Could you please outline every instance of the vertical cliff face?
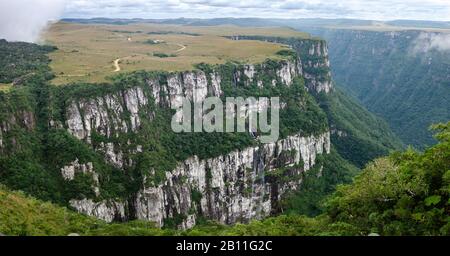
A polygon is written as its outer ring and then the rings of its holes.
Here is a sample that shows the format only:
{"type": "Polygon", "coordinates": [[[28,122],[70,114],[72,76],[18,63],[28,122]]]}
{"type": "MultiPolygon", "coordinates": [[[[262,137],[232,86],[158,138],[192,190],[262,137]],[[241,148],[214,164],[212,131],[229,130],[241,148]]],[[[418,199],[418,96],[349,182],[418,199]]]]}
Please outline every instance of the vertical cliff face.
{"type": "MultiPolygon", "coordinates": [[[[285,193],[296,189],[301,183],[303,173],[314,167],[317,154],[325,154],[330,152],[330,136],[329,131],[315,135],[295,134],[275,143],[245,148],[214,158],[204,159],[194,156],[182,162],[170,172],[166,172],[163,183],[156,183],[152,177],[156,171],[152,169],[142,181],[141,189],[128,198],[117,200],[74,199],[70,201],[71,206],[83,213],[109,221],[116,220],[139,219],[154,221],[161,226],[170,222],[181,228],[188,228],[195,225],[197,218],[201,216],[227,224],[246,222],[252,219],[265,217],[277,211],[279,202],[285,193]]],[[[126,141],[127,148],[115,139],[130,133],[139,133],[142,118],[151,121],[156,108],[171,108],[181,106],[183,96],[194,102],[201,102],[208,96],[224,96],[223,80],[231,80],[232,86],[287,86],[291,86],[296,78],[308,77],[311,85],[315,84],[311,74],[304,75],[304,66],[299,58],[285,61],[255,65],[219,66],[204,70],[165,74],[158,74],[147,77],[143,86],[132,87],[92,98],[80,99],[73,99],[67,104],[65,125],[71,134],[93,146],[96,150],[104,155],[106,161],[121,169],[126,170],[133,166],[132,156],[142,152],[142,148],[136,141],[126,141]],[[100,143],[94,143],[92,137],[99,136],[106,138],[100,143]]],[[[63,176],[69,179],[77,172],[88,173],[92,172],[92,164],[74,162],[61,169],[63,176]]],[[[312,54],[325,54],[318,45],[312,54]]],[[[308,88],[317,89],[316,93],[322,92],[326,85],[308,88]]],[[[94,176],[94,184],[98,177],[94,176]]]]}
{"type": "MultiPolygon", "coordinates": [[[[69,103],[66,112],[66,125],[71,134],[80,139],[90,143],[93,132],[109,138],[119,133],[134,132],[139,128],[141,120],[140,114],[143,110],[151,119],[152,113],[148,109],[151,100],[160,107],[175,108],[182,105],[182,97],[194,102],[201,102],[208,96],[221,97],[223,93],[221,86],[222,74],[219,67],[215,70],[211,70],[208,74],[204,71],[195,71],[166,74],[147,79],[145,88],[138,86],[93,98],[81,99],[74,99],[69,103]],[[129,115],[125,119],[124,115],[129,115]]],[[[267,73],[273,73],[269,80],[271,86],[283,85],[290,86],[293,82],[294,78],[302,76],[302,67],[297,59],[290,61],[280,61],[275,68],[269,67],[265,64],[236,66],[231,75],[235,86],[242,84],[249,86],[252,82],[262,87],[268,78],[263,79],[267,73]]]]}
{"type": "Polygon", "coordinates": [[[146,186],[139,192],[135,202],[137,218],[151,220],[161,225],[165,219],[174,218],[181,215],[183,220],[179,225],[183,228],[188,228],[194,226],[197,214],[222,223],[231,224],[266,217],[277,210],[277,204],[285,192],[294,190],[301,184],[303,172],[307,171],[314,166],[317,154],[325,154],[330,152],[330,135],[326,133],[318,136],[302,137],[298,135],[274,143],[233,152],[223,156],[211,159],[201,160],[196,157],[188,159],[182,163],[172,172],[167,174],[167,181],[158,187],[146,186]],[[273,174],[277,169],[288,166],[285,174],[291,178],[285,180],[277,179],[273,174]]]}
{"type": "Polygon", "coordinates": [[[328,132],[320,135],[304,137],[300,135],[291,136],[278,142],[236,151],[220,157],[202,160],[195,156],[186,160],[178,165],[176,169],[166,173],[166,181],[162,184],[157,186],[147,183],[145,178],[142,188],[131,202],[102,201],[97,203],[92,200],[71,200],[71,205],[80,212],[98,217],[107,221],[133,219],[150,220],[161,226],[168,220],[175,221],[179,228],[189,228],[195,225],[198,215],[226,224],[231,224],[266,217],[278,210],[278,205],[282,197],[286,192],[295,190],[301,185],[303,173],[314,167],[317,154],[330,154],[330,136],[328,132]],[[131,204],[134,213],[128,216],[125,210],[131,204]],[[284,168],[283,173],[279,173],[280,168],[284,168]]]}
{"type": "MultiPolygon", "coordinates": [[[[0,152],[10,153],[12,148],[17,147],[17,158],[33,158],[33,165],[27,166],[31,161],[20,163],[30,170],[30,184],[35,184],[35,179],[41,180],[43,186],[51,185],[52,189],[44,189],[37,195],[44,199],[55,198],[47,192],[59,195],[57,202],[66,203],[78,211],[111,222],[137,219],[153,221],[160,226],[166,225],[182,228],[190,228],[202,217],[228,224],[262,218],[279,211],[280,202],[286,193],[297,189],[301,184],[305,172],[322,166],[316,166],[316,156],[330,153],[330,135],[325,116],[315,119],[307,116],[321,111],[308,93],[328,93],[332,88],[327,79],[326,45],[320,42],[307,41],[291,46],[298,49],[298,56],[251,65],[230,64],[211,66],[199,66],[198,70],[174,73],[158,72],[142,72],[128,75],[125,79],[110,85],[73,85],[62,88],[54,88],[47,85],[36,85],[29,90],[25,86],[23,91],[36,93],[24,102],[37,102],[35,106],[18,107],[13,99],[0,102],[0,106],[4,113],[0,113],[0,152]],[[287,89],[298,95],[283,103],[282,109],[297,108],[310,112],[295,117],[302,121],[308,129],[298,128],[293,131],[287,129],[281,140],[270,144],[260,144],[248,134],[219,137],[193,138],[205,143],[212,143],[211,138],[218,138],[232,146],[207,157],[191,154],[168,158],[161,162],[159,157],[166,155],[172,141],[158,137],[169,134],[160,130],[170,128],[157,126],[169,122],[170,109],[181,106],[183,97],[199,103],[209,96],[223,97],[260,92],[267,96],[279,96],[287,89]],[[323,121],[317,127],[311,124],[317,120],[323,121]]],[[[5,162],[0,155],[0,164],[10,169],[15,163],[14,157],[5,162]]],[[[22,175],[19,169],[14,175],[22,175]]]]}
{"type": "MultiPolygon", "coordinates": [[[[144,89],[140,87],[134,87],[91,99],[77,99],[70,102],[66,111],[66,126],[68,131],[77,138],[91,144],[93,135],[102,136],[108,139],[118,138],[123,134],[136,132],[139,128],[141,123],[141,118],[140,113],[144,113],[144,116],[150,119],[152,118],[152,112],[148,110],[149,102],[151,95],[144,93],[144,89]]],[[[96,150],[102,152],[105,156],[107,161],[120,168],[124,167],[124,163],[123,152],[111,141],[105,141],[96,146],[96,150]]]]}
{"type": "Polygon", "coordinates": [[[330,62],[328,58],[328,48],[326,42],[322,40],[314,39],[283,38],[277,37],[251,36],[234,36],[230,39],[239,40],[259,40],[283,44],[287,45],[297,52],[299,58],[298,63],[298,69],[305,79],[307,88],[313,93],[318,93],[323,92],[328,93],[332,90],[333,86],[331,77],[330,62]]]}
{"type": "Polygon", "coordinates": [[[28,95],[17,92],[14,95],[0,94],[0,153],[5,154],[9,154],[19,150],[23,146],[21,143],[25,141],[24,137],[14,136],[18,131],[32,133],[36,127],[36,119],[33,107],[31,103],[32,99],[28,95]],[[17,103],[21,101],[24,102],[17,103]]]}
{"type": "MultiPolygon", "coordinates": [[[[67,105],[65,126],[69,132],[77,138],[91,144],[93,135],[107,138],[96,146],[96,149],[104,154],[109,162],[120,168],[128,164],[121,149],[123,145],[118,145],[112,141],[125,133],[136,133],[140,128],[141,118],[152,119],[154,115],[154,107],[169,108],[174,108],[182,106],[182,99],[186,98],[193,102],[201,102],[208,96],[223,96],[221,85],[222,78],[225,74],[221,71],[221,67],[217,67],[217,70],[206,71],[195,71],[158,75],[154,77],[146,78],[146,86],[137,86],[92,98],[78,99],[72,99],[67,105]]],[[[235,86],[243,85],[249,86],[252,82],[262,87],[264,83],[270,83],[270,86],[285,85],[289,86],[293,83],[293,79],[301,75],[301,68],[297,60],[291,61],[280,61],[277,67],[268,67],[264,64],[258,65],[247,65],[236,67],[229,76],[232,76],[235,86]],[[273,74],[268,81],[265,72],[273,74]]],[[[139,145],[134,149],[138,151],[139,145]]]]}

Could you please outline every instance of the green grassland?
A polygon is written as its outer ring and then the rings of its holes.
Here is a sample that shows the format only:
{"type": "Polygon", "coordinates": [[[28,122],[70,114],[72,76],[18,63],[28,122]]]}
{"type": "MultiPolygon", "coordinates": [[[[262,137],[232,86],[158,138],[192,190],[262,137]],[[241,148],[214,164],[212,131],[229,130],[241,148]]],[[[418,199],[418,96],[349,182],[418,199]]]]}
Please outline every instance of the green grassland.
{"type": "Polygon", "coordinates": [[[230,61],[244,63],[260,63],[268,58],[275,59],[284,58],[276,54],[287,47],[283,45],[257,41],[245,40],[235,41],[224,37],[226,36],[239,35],[266,35],[286,37],[296,37],[305,38],[309,35],[285,28],[243,28],[232,26],[204,27],[193,27],[174,25],[149,24],[117,25],[86,25],[61,22],[53,25],[49,29],[44,35],[44,42],[57,46],[58,50],[49,54],[52,61],[50,65],[56,76],[52,83],[59,85],[77,81],[88,82],[104,82],[107,77],[119,73],[140,70],[153,70],[176,71],[192,70],[194,65],[199,63],[216,64],[222,64],[230,61]]]}

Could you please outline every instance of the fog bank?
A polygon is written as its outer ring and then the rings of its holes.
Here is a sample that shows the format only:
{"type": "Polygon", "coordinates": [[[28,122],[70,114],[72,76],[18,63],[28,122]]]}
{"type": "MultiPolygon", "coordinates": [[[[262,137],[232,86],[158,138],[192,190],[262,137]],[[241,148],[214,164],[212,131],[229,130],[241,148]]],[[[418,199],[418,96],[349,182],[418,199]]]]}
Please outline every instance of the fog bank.
{"type": "Polygon", "coordinates": [[[0,0],[0,39],[5,39],[9,41],[17,41],[36,42],[39,38],[41,31],[52,21],[58,20],[64,11],[65,0],[0,0]]]}

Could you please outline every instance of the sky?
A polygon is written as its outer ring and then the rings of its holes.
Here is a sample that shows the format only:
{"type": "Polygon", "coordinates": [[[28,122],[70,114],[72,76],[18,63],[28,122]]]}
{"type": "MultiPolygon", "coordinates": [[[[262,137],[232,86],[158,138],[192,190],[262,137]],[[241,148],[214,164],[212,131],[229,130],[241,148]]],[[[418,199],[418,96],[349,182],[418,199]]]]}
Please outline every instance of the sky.
{"type": "Polygon", "coordinates": [[[40,32],[45,28],[50,20],[57,20],[61,18],[90,18],[97,17],[120,18],[140,18],[157,19],[178,18],[182,17],[189,18],[251,17],[268,18],[347,18],[373,20],[388,20],[401,19],[424,20],[437,20],[446,21],[450,20],[450,0],[329,0],[243,0],[239,1],[225,0],[0,0],[0,38],[15,41],[28,41],[33,42],[38,40],[40,32]]]}
{"type": "Polygon", "coordinates": [[[444,0],[270,0],[243,0],[239,1],[225,0],[67,0],[63,16],[79,18],[100,17],[135,18],[177,18],[181,17],[192,18],[239,17],[284,18],[349,18],[379,20],[408,19],[421,20],[450,20],[450,0],[444,0]]]}

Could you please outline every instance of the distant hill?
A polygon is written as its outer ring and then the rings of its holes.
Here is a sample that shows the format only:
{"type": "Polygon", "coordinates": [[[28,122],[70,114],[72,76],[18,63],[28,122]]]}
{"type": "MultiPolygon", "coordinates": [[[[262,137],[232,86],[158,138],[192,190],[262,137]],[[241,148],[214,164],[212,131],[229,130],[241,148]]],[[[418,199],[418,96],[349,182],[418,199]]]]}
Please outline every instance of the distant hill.
{"type": "Polygon", "coordinates": [[[253,18],[225,18],[203,19],[180,18],[174,19],[126,19],[104,18],[79,19],[67,18],[62,20],[66,22],[88,24],[100,24],[127,25],[137,23],[171,24],[176,25],[204,26],[231,25],[250,27],[290,27],[298,29],[302,31],[310,31],[314,28],[337,27],[342,28],[357,27],[370,27],[374,28],[383,26],[388,27],[394,27],[398,29],[450,29],[450,21],[435,21],[413,20],[395,20],[387,21],[369,20],[347,19],[324,19],[320,18],[288,19],[275,19],[253,18]]]}

